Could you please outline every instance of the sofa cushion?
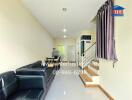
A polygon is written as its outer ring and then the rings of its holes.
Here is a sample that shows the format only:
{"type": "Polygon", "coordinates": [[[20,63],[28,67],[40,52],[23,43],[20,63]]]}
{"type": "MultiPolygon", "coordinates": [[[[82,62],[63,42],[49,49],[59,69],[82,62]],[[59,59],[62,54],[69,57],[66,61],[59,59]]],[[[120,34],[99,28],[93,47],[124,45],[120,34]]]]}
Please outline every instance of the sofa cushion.
{"type": "Polygon", "coordinates": [[[40,100],[41,99],[44,92],[45,91],[37,89],[35,90],[29,90],[31,91],[27,94],[29,95],[26,95],[27,100],[29,97],[30,99],[31,100],[40,100]]]}
{"type": "Polygon", "coordinates": [[[4,94],[2,90],[2,78],[0,76],[0,100],[5,100],[5,98],[4,94]]]}
{"type": "Polygon", "coordinates": [[[12,71],[8,71],[10,72],[3,73],[1,76],[3,80],[3,82],[4,84],[2,88],[5,96],[6,98],[10,95],[16,91],[17,85],[17,81],[15,73],[12,71]]]}
{"type": "Polygon", "coordinates": [[[27,95],[29,91],[25,90],[23,91],[18,91],[9,96],[8,96],[7,100],[25,100],[22,98],[25,98],[23,97],[27,95]]]}
{"type": "Polygon", "coordinates": [[[43,90],[39,89],[29,89],[31,90],[27,90],[19,91],[8,97],[7,100],[41,100],[43,93],[44,93],[43,90]]]}
{"type": "Polygon", "coordinates": [[[50,78],[51,77],[52,77],[54,73],[53,70],[54,72],[54,67],[50,67],[46,69],[46,81],[48,82],[50,78]]]}
{"type": "Polygon", "coordinates": [[[0,76],[0,89],[2,89],[2,78],[0,76]]]}

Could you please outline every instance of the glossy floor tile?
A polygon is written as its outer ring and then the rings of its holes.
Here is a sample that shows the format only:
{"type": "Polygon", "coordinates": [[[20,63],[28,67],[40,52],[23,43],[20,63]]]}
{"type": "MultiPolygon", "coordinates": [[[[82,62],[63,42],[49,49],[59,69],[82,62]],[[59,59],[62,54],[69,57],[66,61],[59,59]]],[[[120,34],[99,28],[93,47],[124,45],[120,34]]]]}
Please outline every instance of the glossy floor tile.
{"type": "Polygon", "coordinates": [[[45,100],[110,100],[97,88],[85,88],[83,84],[78,75],[79,74],[68,73],[68,74],[64,71],[70,71],[74,72],[75,70],[79,70],[79,68],[75,66],[69,66],[63,65],[60,70],[61,71],[65,73],[63,73],[57,74],[49,90],[45,100]]]}

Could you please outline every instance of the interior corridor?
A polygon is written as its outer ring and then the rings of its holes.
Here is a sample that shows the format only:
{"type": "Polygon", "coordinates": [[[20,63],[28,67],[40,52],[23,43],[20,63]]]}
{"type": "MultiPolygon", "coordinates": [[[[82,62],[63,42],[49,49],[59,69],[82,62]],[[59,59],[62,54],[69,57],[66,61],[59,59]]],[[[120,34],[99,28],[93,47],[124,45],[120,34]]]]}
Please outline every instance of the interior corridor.
{"type": "Polygon", "coordinates": [[[78,74],[68,73],[68,75],[64,72],[74,72],[76,69],[78,72],[79,68],[72,63],[66,63],[64,64],[60,64],[62,65],[60,70],[58,74],[56,75],[54,80],[50,88],[45,100],[110,100],[97,88],[85,88],[78,74]],[[65,73],[62,73],[63,72],[65,73]]]}
{"type": "Polygon", "coordinates": [[[132,78],[129,77],[132,75],[132,66],[131,62],[132,56],[132,28],[132,0],[0,0],[0,100],[132,100],[132,78]],[[56,74],[52,74],[56,71],[59,72],[56,74]]]}

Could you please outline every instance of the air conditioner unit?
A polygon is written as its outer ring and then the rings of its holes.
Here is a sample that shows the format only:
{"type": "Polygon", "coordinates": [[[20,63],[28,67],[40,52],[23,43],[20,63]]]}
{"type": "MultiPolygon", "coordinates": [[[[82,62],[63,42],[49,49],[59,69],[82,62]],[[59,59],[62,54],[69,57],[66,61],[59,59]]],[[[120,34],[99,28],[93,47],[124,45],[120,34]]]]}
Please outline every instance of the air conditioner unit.
{"type": "Polygon", "coordinates": [[[81,40],[85,40],[90,41],[91,39],[91,35],[82,35],[81,38],[81,40]]]}

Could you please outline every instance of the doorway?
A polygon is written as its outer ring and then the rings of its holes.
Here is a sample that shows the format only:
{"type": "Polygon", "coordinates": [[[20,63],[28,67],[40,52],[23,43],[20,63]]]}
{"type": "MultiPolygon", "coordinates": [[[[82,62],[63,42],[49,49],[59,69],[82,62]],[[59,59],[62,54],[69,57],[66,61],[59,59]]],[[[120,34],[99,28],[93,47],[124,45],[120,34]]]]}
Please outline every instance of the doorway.
{"type": "Polygon", "coordinates": [[[75,46],[73,45],[69,45],[71,46],[67,46],[67,58],[68,62],[75,63],[76,59],[76,55],[75,46]]]}
{"type": "Polygon", "coordinates": [[[56,47],[59,52],[59,53],[61,57],[62,61],[73,62],[77,61],[76,60],[75,58],[76,58],[75,46],[73,45],[66,45],[68,46],[62,45],[57,45],[57,47],[56,47]]]}

